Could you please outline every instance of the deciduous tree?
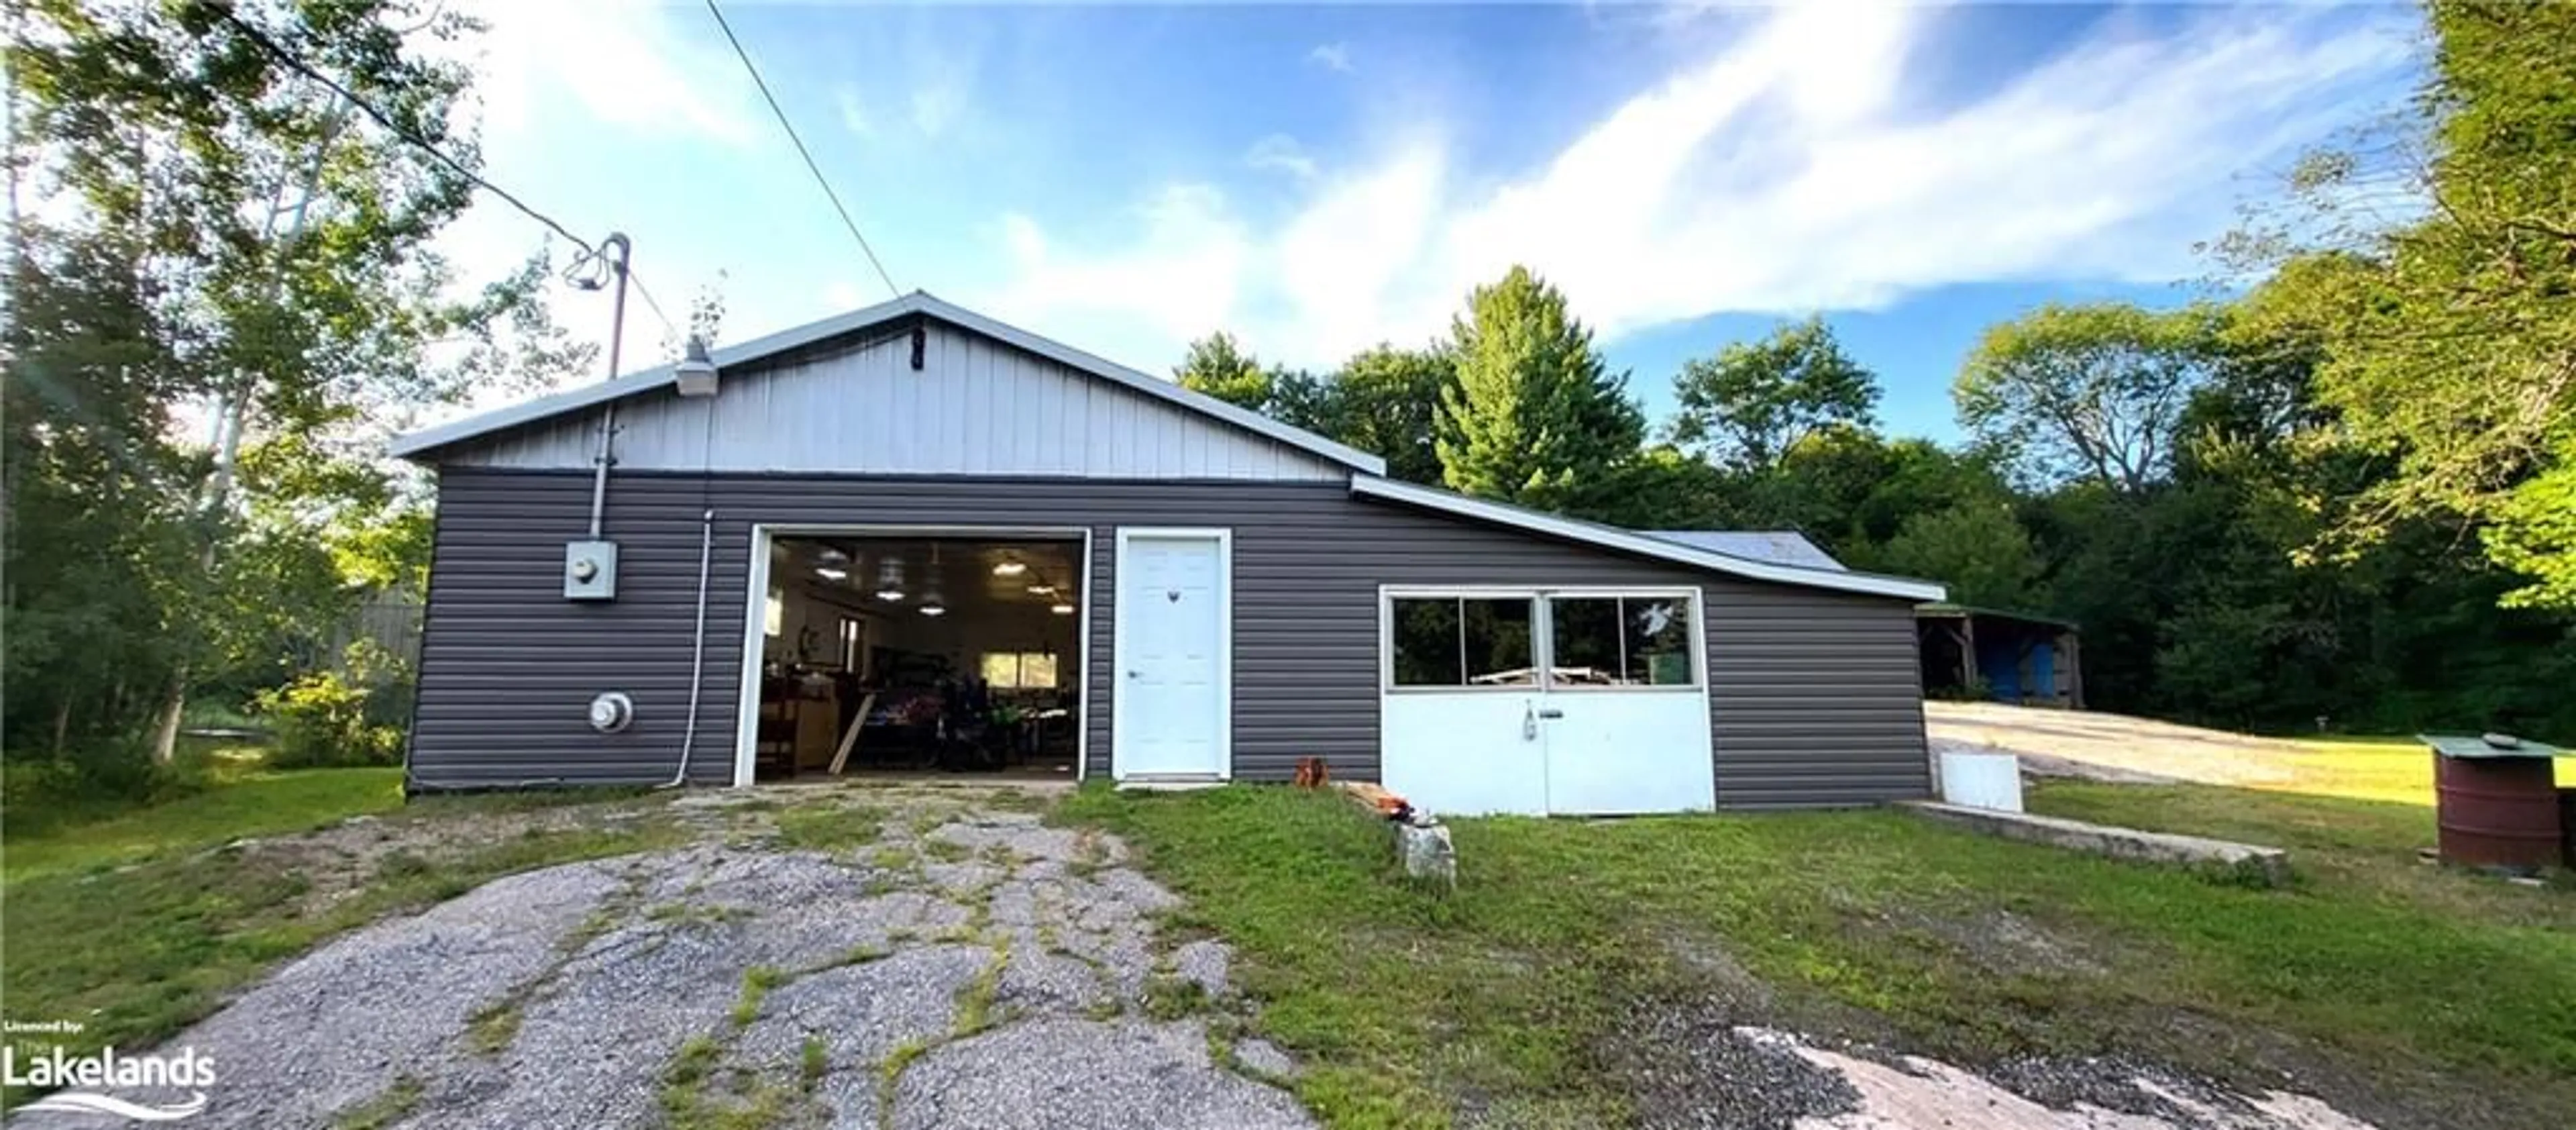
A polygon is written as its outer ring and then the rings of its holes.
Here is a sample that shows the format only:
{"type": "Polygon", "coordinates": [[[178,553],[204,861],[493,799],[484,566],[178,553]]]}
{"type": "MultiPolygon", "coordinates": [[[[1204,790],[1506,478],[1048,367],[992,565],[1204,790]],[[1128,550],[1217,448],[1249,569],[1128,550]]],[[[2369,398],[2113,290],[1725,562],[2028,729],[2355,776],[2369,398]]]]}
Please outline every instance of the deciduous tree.
{"type": "Polygon", "coordinates": [[[1383,344],[1353,355],[1334,375],[1314,384],[1317,406],[1297,422],[1387,460],[1390,478],[1437,486],[1442,480],[1442,468],[1434,437],[1441,397],[1456,378],[1448,353],[1438,348],[1407,350],[1383,344]]]}
{"type": "Polygon", "coordinates": [[[133,733],[150,703],[157,751],[166,760],[186,693],[289,616],[311,630],[335,614],[347,588],[329,582],[332,527],[362,520],[373,504],[340,493],[358,479],[387,480],[372,464],[386,425],[458,394],[468,378],[509,380],[569,355],[530,301],[542,264],[462,302],[450,297],[456,280],[427,243],[470,202],[469,181],[421,150],[440,147],[470,168],[475,153],[451,113],[470,75],[419,50],[476,30],[446,6],[409,0],[307,1],[268,5],[43,2],[19,8],[9,53],[11,191],[69,201],[38,216],[13,213],[5,454],[10,486],[7,607],[11,688],[4,725],[13,750],[31,729],[92,739],[133,733]],[[304,68],[330,77],[393,123],[378,125],[304,68]],[[211,440],[181,433],[175,422],[192,414],[217,421],[211,440]]]}
{"type": "Polygon", "coordinates": [[[2081,475],[2128,492],[2141,490],[2168,470],[2178,423],[2192,391],[2206,377],[2212,354],[2217,315],[2206,307],[2156,313],[2124,302],[2081,305],[2050,304],[1988,330],[1967,360],[1952,390],[1960,420],[1973,434],[2007,452],[2034,481],[2048,483],[2081,475]]]}
{"type": "Polygon", "coordinates": [[[1674,383],[1679,406],[1670,428],[1675,440],[1723,466],[1740,469],[1769,468],[1802,439],[1835,425],[1866,431],[1876,428],[1874,410],[1879,394],[1874,375],[1846,354],[1820,316],[1783,325],[1759,341],[1730,343],[1711,358],[1688,360],[1674,383]]]}
{"type": "Polygon", "coordinates": [[[2288,206],[2263,213],[2222,247],[2240,269],[2273,272],[2267,284],[2322,331],[2317,390],[2351,440],[2394,460],[2395,471],[2341,513],[2336,530],[2347,547],[2375,543],[2409,519],[2429,517],[2480,529],[2490,558],[2530,580],[2506,598],[2516,604],[2576,609],[2576,540],[2565,531],[2569,454],[2576,451],[2576,139],[2576,6],[2432,0],[2433,64],[2410,116],[2308,158],[2293,178],[2288,206]]]}

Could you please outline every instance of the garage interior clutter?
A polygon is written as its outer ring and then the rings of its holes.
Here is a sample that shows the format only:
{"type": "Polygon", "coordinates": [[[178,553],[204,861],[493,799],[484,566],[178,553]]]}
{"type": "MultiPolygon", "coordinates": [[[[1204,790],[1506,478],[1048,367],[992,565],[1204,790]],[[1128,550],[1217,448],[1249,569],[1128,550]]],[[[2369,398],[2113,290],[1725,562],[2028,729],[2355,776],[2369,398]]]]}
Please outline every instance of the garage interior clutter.
{"type": "Polygon", "coordinates": [[[1002,539],[975,537],[781,536],[774,541],[764,615],[755,774],[759,781],[887,772],[950,772],[1069,778],[1074,774],[1081,701],[1082,543],[1079,539],[1002,539]]]}

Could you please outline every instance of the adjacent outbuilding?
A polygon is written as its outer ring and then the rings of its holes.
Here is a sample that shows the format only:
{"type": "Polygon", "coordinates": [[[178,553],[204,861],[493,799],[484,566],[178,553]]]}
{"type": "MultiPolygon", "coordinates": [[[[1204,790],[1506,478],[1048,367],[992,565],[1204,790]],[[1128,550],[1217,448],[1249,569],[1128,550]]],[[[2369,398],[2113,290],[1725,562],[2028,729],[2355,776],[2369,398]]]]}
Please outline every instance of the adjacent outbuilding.
{"type": "Polygon", "coordinates": [[[1933,694],[2025,705],[2082,710],[2084,704],[2079,627],[2073,622],[2034,613],[1933,602],[1918,608],[1924,686],[1933,694]]]}
{"type": "Polygon", "coordinates": [[[406,436],[394,453],[435,469],[440,496],[408,778],[414,791],[583,783],[743,785],[827,774],[950,771],[1159,782],[1289,779],[1312,758],[1338,779],[1380,780],[1434,811],[1604,814],[1864,804],[1930,795],[1914,606],[1943,598],[1940,585],[1566,519],[1386,478],[1380,459],[920,294],[715,352],[712,373],[655,368],[406,436]]]}

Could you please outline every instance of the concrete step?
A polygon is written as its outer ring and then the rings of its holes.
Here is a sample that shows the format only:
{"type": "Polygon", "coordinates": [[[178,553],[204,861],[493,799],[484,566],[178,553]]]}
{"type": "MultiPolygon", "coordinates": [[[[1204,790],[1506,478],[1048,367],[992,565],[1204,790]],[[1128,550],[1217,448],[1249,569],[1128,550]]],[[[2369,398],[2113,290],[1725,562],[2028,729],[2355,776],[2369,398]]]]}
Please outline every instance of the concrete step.
{"type": "Polygon", "coordinates": [[[1923,816],[1991,835],[2137,861],[2218,869],[2250,877],[2270,887],[2288,882],[2291,872],[2287,851],[2282,849],[2192,836],[2144,831],[2031,814],[1968,807],[1931,801],[1903,801],[1900,805],[1923,816]]]}

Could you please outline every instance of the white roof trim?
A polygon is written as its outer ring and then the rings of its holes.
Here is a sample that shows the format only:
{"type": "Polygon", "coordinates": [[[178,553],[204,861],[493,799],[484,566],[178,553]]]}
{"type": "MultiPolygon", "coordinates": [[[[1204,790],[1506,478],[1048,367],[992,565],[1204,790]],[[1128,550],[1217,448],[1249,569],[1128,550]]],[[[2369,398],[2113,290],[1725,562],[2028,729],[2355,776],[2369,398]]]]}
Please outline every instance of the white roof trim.
{"type": "MultiPolygon", "coordinates": [[[[1373,476],[1385,473],[1384,459],[1217,399],[972,312],[917,291],[891,301],[712,351],[712,358],[720,370],[908,316],[924,315],[1008,344],[1189,411],[1211,417],[1373,476]]],[[[664,365],[505,407],[399,437],[389,447],[391,456],[410,458],[462,441],[665,387],[673,382],[673,366],[664,365]]]]}
{"type": "Polygon", "coordinates": [[[1543,513],[1371,475],[1353,475],[1351,489],[1355,495],[1387,500],[1621,551],[1763,581],[1900,598],[1919,602],[1945,600],[1946,588],[1938,583],[1906,578],[1786,565],[1715,552],[1630,531],[1543,513]]]}

